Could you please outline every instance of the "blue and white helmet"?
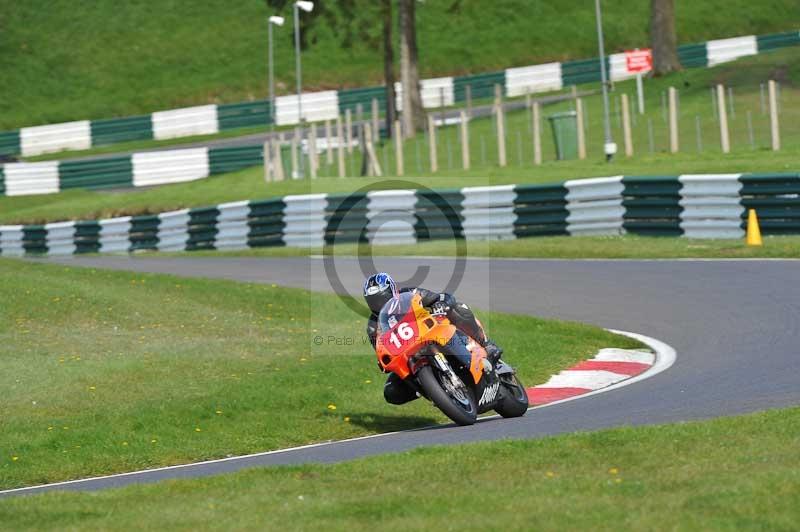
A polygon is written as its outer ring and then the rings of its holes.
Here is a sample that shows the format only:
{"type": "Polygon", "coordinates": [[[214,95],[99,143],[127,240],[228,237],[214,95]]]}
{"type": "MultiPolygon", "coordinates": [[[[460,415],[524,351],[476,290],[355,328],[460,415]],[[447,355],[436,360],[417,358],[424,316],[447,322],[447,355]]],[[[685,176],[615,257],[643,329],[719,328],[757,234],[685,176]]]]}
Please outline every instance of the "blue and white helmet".
{"type": "Polygon", "coordinates": [[[390,299],[399,297],[399,293],[396,283],[388,273],[381,272],[368,277],[364,284],[363,291],[363,295],[366,302],[371,311],[377,314],[390,299]]]}

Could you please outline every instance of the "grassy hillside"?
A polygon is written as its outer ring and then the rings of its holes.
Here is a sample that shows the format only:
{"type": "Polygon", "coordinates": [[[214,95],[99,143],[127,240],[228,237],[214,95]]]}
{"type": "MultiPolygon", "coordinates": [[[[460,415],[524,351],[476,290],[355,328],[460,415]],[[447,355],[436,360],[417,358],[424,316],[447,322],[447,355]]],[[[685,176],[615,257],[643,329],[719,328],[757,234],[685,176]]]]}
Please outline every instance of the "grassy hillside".
{"type": "MultiPolygon", "coordinates": [[[[546,120],[542,120],[544,165],[533,167],[530,122],[526,111],[508,112],[507,149],[509,166],[499,169],[493,126],[489,119],[474,119],[470,127],[472,170],[461,170],[460,146],[457,126],[440,127],[437,141],[439,172],[430,174],[428,146],[422,136],[405,143],[405,179],[436,189],[471,186],[555,182],[576,178],[618,175],[675,175],[693,173],[800,172],[800,109],[792,103],[799,100],[800,59],[797,50],[789,49],[748,58],[707,69],[694,69],[645,82],[646,115],[639,115],[633,128],[634,157],[626,158],[622,153],[609,164],[602,157],[603,133],[600,95],[586,98],[588,159],[556,162],[552,136],[546,120]],[[735,116],[729,116],[732,152],[723,156],[719,146],[719,128],[713,116],[708,86],[720,83],[733,87],[735,116]],[[782,151],[769,151],[769,118],[760,109],[760,82],[771,77],[781,79],[781,113],[782,151]],[[668,129],[662,115],[661,98],[668,86],[676,86],[680,92],[680,154],[668,154],[668,129]],[[750,141],[747,119],[749,111],[753,132],[753,145],[750,141]],[[648,123],[653,128],[653,148],[650,152],[648,123]],[[697,141],[697,117],[700,121],[700,146],[697,141]]],[[[34,223],[148,213],[234,201],[319,192],[344,193],[368,186],[372,188],[398,188],[391,180],[353,177],[338,179],[336,164],[327,165],[322,155],[319,180],[293,180],[264,184],[262,168],[258,167],[193,182],[142,189],[126,193],[71,190],[55,195],[15,197],[0,197],[0,223],[34,223]]],[[[619,94],[624,92],[635,99],[635,82],[616,83],[612,98],[612,130],[622,152],[622,135],[617,113],[619,94]]],[[[378,155],[389,176],[394,175],[394,146],[387,144],[378,148],[378,155]]],[[[350,176],[361,167],[357,150],[345,163],[350,176]]],[[[572,101],[543,108],[543,116],[570,108],[572,101]]]]}
{"type": "MultiPolygon", "coordinates": [[[[90,3],[65,0],[0,1],[0,94],[0,129],[78,119],[132,115],[192,104],[239,101],[266,97],[267,16],[272,13],[261,0],[188,2],[177,0],[126,2],[99,0],[90,3]]],[[[509,66],[596,56],[593,5],[580,0],[500,0],[492,2],[441,0],[419,4],[418,27],[422,76],[491,71],[509,66]]],[[[679,42],[694,42],[735,35],[775,32],[800,27],[800,14],[796,0],[765,0],[756,5],[746,0],[708,0],[704,2],[680,2],[676,10],[679,42]]],[[[331,27],[321,23],[303,57],[305,89],[335,88],[379,83],[382,79],[380,51],[372,44],[358,41],[346,49],[331,27]]],[[[609,52],[647,43],[648,1],[620,0],[605,5],[605,32],[609,52]]],[[[277,88],[283,92],[295,85],[290,24],[277,30],[277,88]]],[[[378,24],[368,32],[380,32],[378,24]]]]}

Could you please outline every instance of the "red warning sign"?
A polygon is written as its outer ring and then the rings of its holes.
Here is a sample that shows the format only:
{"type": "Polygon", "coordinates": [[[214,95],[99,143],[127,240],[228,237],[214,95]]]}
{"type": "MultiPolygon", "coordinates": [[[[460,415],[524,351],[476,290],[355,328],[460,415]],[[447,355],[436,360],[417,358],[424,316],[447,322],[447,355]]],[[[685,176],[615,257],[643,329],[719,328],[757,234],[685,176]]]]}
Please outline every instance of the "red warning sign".
{"type": "Polygon", "coordinates": [[[625,52],[627,72],[632,74],[647,72],[652,70],[652,54],[651,49],[640,49],[630,50],[625,52]]]}

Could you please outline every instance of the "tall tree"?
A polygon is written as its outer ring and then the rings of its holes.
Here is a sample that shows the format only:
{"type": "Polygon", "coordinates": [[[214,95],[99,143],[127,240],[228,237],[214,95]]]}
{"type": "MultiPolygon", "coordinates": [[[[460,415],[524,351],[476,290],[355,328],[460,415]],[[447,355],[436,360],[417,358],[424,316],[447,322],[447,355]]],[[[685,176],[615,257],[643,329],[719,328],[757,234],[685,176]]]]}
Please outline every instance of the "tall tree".
{"type": "Polygon", "coordinates": [[[401,37],[400,47],[401,57],[401,77],[403,110],[402,114],[404,134],[407,138],[413,137],[417,131],[424,128],[425,116],[421,98],[418,65],[418,56],[416,39],[415,0],[400,0],[400,12],[399,16],[401,37]]]}
{"type": "Polygon", "coordinates": [[[682,69],[677,54],[677,42],[675,30],[675,19],[674,0],[651,0],[651,8],[650,31],[654,75],[661,75],[682,69]]]}

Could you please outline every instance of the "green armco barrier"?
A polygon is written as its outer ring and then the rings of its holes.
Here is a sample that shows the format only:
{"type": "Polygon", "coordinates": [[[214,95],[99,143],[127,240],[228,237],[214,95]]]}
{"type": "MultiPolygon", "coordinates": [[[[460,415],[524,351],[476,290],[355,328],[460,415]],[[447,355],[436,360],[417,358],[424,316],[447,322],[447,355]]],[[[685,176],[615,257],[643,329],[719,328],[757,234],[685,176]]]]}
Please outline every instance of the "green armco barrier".
{"type": "Polygon", "coordinates": [[[683,45],[678,47],[678,58],[682,66],[686,68],[704,67],[708,66],[707,50],[706,43],[702,43],[700,44],[695,44],[683,45]]]}
{"type": "Polygon", "coordinates": [[[18,155],[21,151],[21,147],[20,134],[19,130],[12,130],[14,131],[0,132],[0,155],[18,155]]]}
{"type": "Polygon", "coordinates": [[[75,237],[76,253],[95,253],[100,251],[100,244],[99,240],[100,234],[100,224],[95,221],[80,221],[75,223],[75,237]]]}
{"type": "Polygon", "coordinates": [[[746,228],[748,209],[756,209],[762,234],[796,234],[800,232],[800,174],[751,174],[739,177],[742,184],[741,197],[741,203],[745,208],[742,214],[742,229],[746,228]]]}
{"type": "Polygon", "coordinates": [[[762,52],[787,47],[800,45],[800,32],[795,31],[758,36],[757,37],[758,52],[762,52]]]}
{"type": "Polygon", "coordinates": [[[368,222],[367,213],[368,197],[363,193],[346,195],[332,195],[327,197],[326,218],[325,240],[326,244],[349,242],[366,242],[367,240],[364,230],[368,222]]]}
{"type": "Polygon", "coordinates": [[[217,219],[220,210],[216,207],[207,207],[203,208],[189,209],[188,238],[186,245],[186,249],[190,251],[207,249],[214,249],[214,241],[218,232],[217,225],[217,219]]]}
{"type": "Polygon", "coordinates": [[[158,228],[160,224],[160,220],[158,216],[148,215],[150,216],[136,216],[131,218],[131,222],[130,235],[129,239],[131,244],[129,249],[132,251],[149,249],[150,250],[156,249],[159,241],[158,234],[158,228]]]}
{"type": "Polygon", "coordinates": [[[90,124],[91,128],[92,146],[106,145],[130,141],[145,140],[149,140],[153,139],[152,121],[150,115],[98,120],[93,120],[90,124]]]}
{"type": "Polygon", "coordinates": [[[567,190],[564,185],[522,185],[515,187],[514,212],[517,217],[514,227],[514,233],[515,237],[562,235],[567,234],[567,218],[569,213],[566,208],[567,202],[566,198],[567,190]]]}
{"type": "Polygon", "coordinates": [[[498,84],[505,88],[505,71],[454,77],[454,99],[458,102],[466,100],[467,86],[471,86],[471,95],[473,99],[481,99],[494,97],[494,86],[498,84]]]}
{"type": "Polygon", "coordinates": [[[1,165],[0,168],[0,195],[5,195],[5,182],[4,169],[1,165]]]}
{"type": "Polygon", "coordinates": [[[464,197],[460,190],[416,190],[417,202],[415,208],[415,216],[417,220],[414,227],[416,237],[420,240],[426,240],[442,238],[463,238],[462,218],[461,214],[464,197]]]}
{"type": "MultiPolygon", "coordinates": [[[[562,81],[564,86],[600,81],[601,79],[600,62],[598,57],[591,59],[565,62],[561,63],[562,75],[562,81]]],[[[610,67],[609,58],[606,56],[605,61],[606,73],[610,72],[610,67]]]]}
{"type": "Polygon", "coordinates": [[[214,148],[209,149],[209,167],[211,175],[231,172],[263,164],[263,146],[250,146],[214,148]]]}
{"type": "Polygon", "coordinates": [[[386,97],[385,87],[381,86],[374,87],[340,90],[338,93],[338,102],[340,114],[344,114],[348,109],[353,113],[355,112],[358,104],[360,103],[365,115],[371,114],[371,103],[373,99],[377,99],[379,104],[379,109],[385,109],[386,97]]]}
{"type": "Polygon", "coordinates": [[[62,161],[59,165],[60,186],[61,190],[80,188],[94,189],[116,187],[133,187],[133,172],[131,156],[120,156],[89,161],[62,161]]]}
{"type": "Polygon", "coordinates": [[[285,202],[279,199],[253,201],[249,203],[250,211],[247,224],[248,224],[249,230],[247,237],[247,245],[250,247],[265,247],[284,246],[283,235],[283,230],[285,226],[283,219],[283,211],[286,205],[285,202]]]}
{"type": "Polygon", "coordinates": [[[271,112],[271,106],[269,100],[259,100],[258,101],[230,104],[221,104],[217,108],[219,131],[239,128],[273,124],[275,122],[271,112]]]}
{"type": "Polygon", "coordinates": [[[43,254],[48,252],[46,238],[47,232],[44,226],[40,225],[27,225],[23,227],[23,247],[26,253],[31,254],[43,254]]]}
{"type": "Polygon", "coordinates": [[[680,225],[682,208],[680,204],[681,197],[680,192],[682,185],[674,176],[655,176],[651,177],[623,177],[623,204],[625,211],[623,218],[623,227],[627,232],[651,236],[678,236],[682,234],[680,225]]]}

